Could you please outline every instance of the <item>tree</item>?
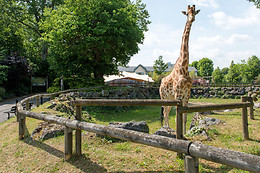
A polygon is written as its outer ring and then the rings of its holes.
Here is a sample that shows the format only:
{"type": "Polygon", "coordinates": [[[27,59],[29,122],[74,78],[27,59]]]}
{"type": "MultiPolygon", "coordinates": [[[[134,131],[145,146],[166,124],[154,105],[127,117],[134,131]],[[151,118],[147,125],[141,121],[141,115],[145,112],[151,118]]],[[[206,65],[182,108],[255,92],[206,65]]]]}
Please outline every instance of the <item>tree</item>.
{"type": "Polygon", "coordinates": [[[223,79],[224,76],[219,67],[218,67],[213,71],[212,75],[215,83],[222,83],[223,79]]]}
{"type": "Polygon", "coordinates": [[[75,76],[103,80],[103,75],[115,74],[118,72],[117,67],[119,65],[126,65],[129,61],[131,57],[139,51],[138,43],[139,44],[143,43],[144,37],[144,32],[148,30],[147,25],[150,23],[148,19],[149,15],[145,9],[145,5],[139,0],[135,3],[128,0],[105,0],[93,1],[71,0],[66,0],[65,3],[54,10],[47,10],[44,23],[41,26],[45,33],[44,36],[44,40],[50,44],[50,57],[51,67],[66,77],[75,76]]]}
{"type": "Polygon", "coordinates": [[[0,86],[6,81],[7,81],[8,67],[9,66],[3,65],[0,64],[0,86]]]}
{"type": "Polygon", "coordinates": [[[258,57],[254,56],[253,56],[249,58],[248,58],[246,66],[246,71],[245,69],[246,73],[247,81],[250,82],[252,82],[260,73],[260,59],[258,57]]]}
{"type": "Polygon", "coordinates": [[[234,64],[234,62],[232,59],[231,63],[228,73],[226,76],[227,82],[232,83],[237,83],[241,80],[240,77],[240,65],[238,64],[234,64]]]}
{"type": "Polygon", "coordinates": [[[165,71],[168,67],[169,66],[165,63],[164,62],[162,59],[162,55],[161,57],[160,55],[156,61],[154,61],[153,70],[154,68],[154,73],[157,73],[155,74],[160,75],[165,72],[165,71]]]}
{"type": "Polygon", "coordinates": [[[208,58],[202,58],[202,59],[198,61],[198,65],[197,65],[200,76],[204,77],[205,76],[211,76],[214,69],[213,65],[213,61],[208,58]]]}
{"type": "Polygon", "coordinates": [[[221,72],[223,75],[229,74],[228,73],[229,69],[230,68],[226,67],[222,69],[221,72]]]}
{"type": "Polygon", "coordinates": [[[260,8],[260,0],[248,0],[249,2],[253,2],[256,7],[259,8],[260,8]]]}
{"type": "Polygon", "coordinates": [[[196,68],[197,70],[198,68],[198,61],[193,61],[191,65],[191,66],[196,68]]]}
{"type": "MultiPolygon", "coordinates": [[[[36,58],[42,57],[43,59],[46,58],[47,50],[45,43],[40,40],[42,32],[39,27],[40,21],[44,21],[44,12],[45,8],[49,8],[54,9],[58,5],[62,4],[63,0],[47,0],[49,1],[43,0],[0,0],[0,6],[1,14],[0,21],[4,20],[8,24],[8,28],[13,27],[16,29],[15,33],[22,37],[25,53],[31,57],[36,58]]],[[[12,42],[15,43],[15,41],[12,42]]]]}

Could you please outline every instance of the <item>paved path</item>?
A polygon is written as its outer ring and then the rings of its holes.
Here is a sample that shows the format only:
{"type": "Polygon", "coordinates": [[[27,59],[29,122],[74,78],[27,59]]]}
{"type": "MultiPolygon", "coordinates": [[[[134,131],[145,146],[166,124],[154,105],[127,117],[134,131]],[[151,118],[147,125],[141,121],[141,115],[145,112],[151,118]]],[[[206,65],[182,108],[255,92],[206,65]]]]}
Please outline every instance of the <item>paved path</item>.
{"type": "MultiPolygon", "coordinates": [[[[32,95],[27,95],[25,96],[11,99],[1,102],[0,103],[0,123],[6,121],[8,116],[8,114],[6,113],[3,112],[7,112],[11,110],[11,107],[16,105],[16,100],[20,101],[25,98],[30,96],[32,95]]],[[[33,103],[33,106],[37,105],[36,104],[36,100],[31,100],[33,101],[29,101],[33,103]]],[[[10,117],[16,116],[15,115],[14,113],[10,113],[10,117]]],[[[43,100],[46,101],[46,99],[43,100]]],[[[35,95],[34,93],[33,95],[35,95]]]]}

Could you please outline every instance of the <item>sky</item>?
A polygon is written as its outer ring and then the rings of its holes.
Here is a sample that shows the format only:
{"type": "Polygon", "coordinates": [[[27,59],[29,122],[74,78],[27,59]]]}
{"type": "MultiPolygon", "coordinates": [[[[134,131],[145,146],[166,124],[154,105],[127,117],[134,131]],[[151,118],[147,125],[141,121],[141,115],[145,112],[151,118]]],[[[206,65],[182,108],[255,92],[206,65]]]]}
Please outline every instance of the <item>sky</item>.
{"type": "Polygon", "coordinates": [[[214,68],[221,67],[219,68],[229,67],[233,59],[235,63],[241,63],[241,60],[245,60],[254,55],[260,58],[260,9],[258,9],[251,3],[246,0],[142,0],[148,10],[150,17],[149,19],[152,23],[148,25],[149,31],[145,33],[144,43],[138,47],[140,48],[139,53],[132,57],[128,65],[131,66],[136,66],[140,64],[147,66],[152,66],[155,60],[160,56],[162,56],[165,63],[170,62],[174,64],[176,61],[180,53],[181,41],[187,17],[181,13],[186,10],[188,5],[196,5],[196,10],[200,8],[200,11],[192,25],[189,44],[189,52],[190,64],[194,61],[198,61],[205,57],[211,59],[214,64],[214,68]]]}

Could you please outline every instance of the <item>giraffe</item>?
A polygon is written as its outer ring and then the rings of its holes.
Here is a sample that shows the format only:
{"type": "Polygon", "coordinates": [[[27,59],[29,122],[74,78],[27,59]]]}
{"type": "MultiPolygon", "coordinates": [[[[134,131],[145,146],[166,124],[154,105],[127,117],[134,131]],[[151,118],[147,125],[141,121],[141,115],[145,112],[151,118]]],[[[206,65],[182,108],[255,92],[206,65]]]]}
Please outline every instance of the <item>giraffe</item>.
{"type": "MultiPolygon", "coordinates": [[[[190,95],[190,92],[192,84],[192,80],[189,75],[188,69],[189,59],[189,53],[188,46],[190,30],[193,22],[195,21],[195,15],[199,13],[200,10],[195,11],[195,4],[191,7],[189,4],[187,11],[188,12],[182,11],[183,14],[187,16],[187,19],[185,27],[182,38],[181,48],[180,51],[180,55],[176,62],[174,67],[172,71],[169,75],[162,79],[159,91],[160,93],[161,99],[180,99],[182,102],[183,106],[187,106],[190,95]]],[[[169,128],[169,113],[172,107],[173,106],[163,106],[164,122],[166,128],[169,128]]],[[[184,118],[184,122],[186,122],[187,116],[185,113],[184,118]]]]}

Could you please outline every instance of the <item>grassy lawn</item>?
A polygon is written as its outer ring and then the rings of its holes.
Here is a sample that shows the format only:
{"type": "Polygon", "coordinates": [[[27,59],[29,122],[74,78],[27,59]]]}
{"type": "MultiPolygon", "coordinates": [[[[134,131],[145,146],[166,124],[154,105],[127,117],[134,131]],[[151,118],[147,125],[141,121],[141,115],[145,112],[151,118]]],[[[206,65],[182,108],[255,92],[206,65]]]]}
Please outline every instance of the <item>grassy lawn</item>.
{"type": "MultiPolygon", "coordinates": [[[[176,153],[169,151],[130,142],[113,142],[110,140],[97,137],[92,133],[83,131],[83,139],[82,143],[83,149],[83,156],[76,158],[74,157],[66,162],[63,160],[64,144],[64,135],[44,141],[33,141],[29,139],[29,136],[40,121],[29,118],[26,119],[27,131],[27,135],[25,139],[20,141],[18,139],[18,124],[14,117],[9,120],[0,124],[0,164],[1,168],[0,172],[184,172],[184,162],[180,159],[176,159],[176,153]]],[[[256,109],[255,114],[255,120],[249,120],[249,132],[250,140],[243,142],[241,115],[241,110],[238,109],[230,112],[218,112],[209,116],[225,121],[227,123],[212,127],[209,133],[212,141],[206,140],[206,137],[200,135],[195,137],[187,138],[190,140],[203,143],[208,145],[254,154],[260,156],[260,109],[256,109]]],[[[143,107],[136,109],[131,109],[127,111],[120,111],[116,110],[111,113],[103,112],[91,114],[93,123],[108,125],[111,122],[144,121],[149,125],[150,133],[154,133],[160,126],[160,107],[143,107]]],[[[219,164],[200,159],[200,164],[199,166],[200,172],[247,172],[219,164]]],[[[241,100],[202,99],[201,99],[189,100],[194,103],[199,102],[224,103],[241,102],[241,100]]],[[[171,128],[175,129],[175,109],[170,112],[170,120],[171,128]]],[[[33,111],[39,112],[58,113],[43,109],[50,104],[47,103],[33,111]]],[[[194,113],[188,114],[188,127],[194,113]]]]}

